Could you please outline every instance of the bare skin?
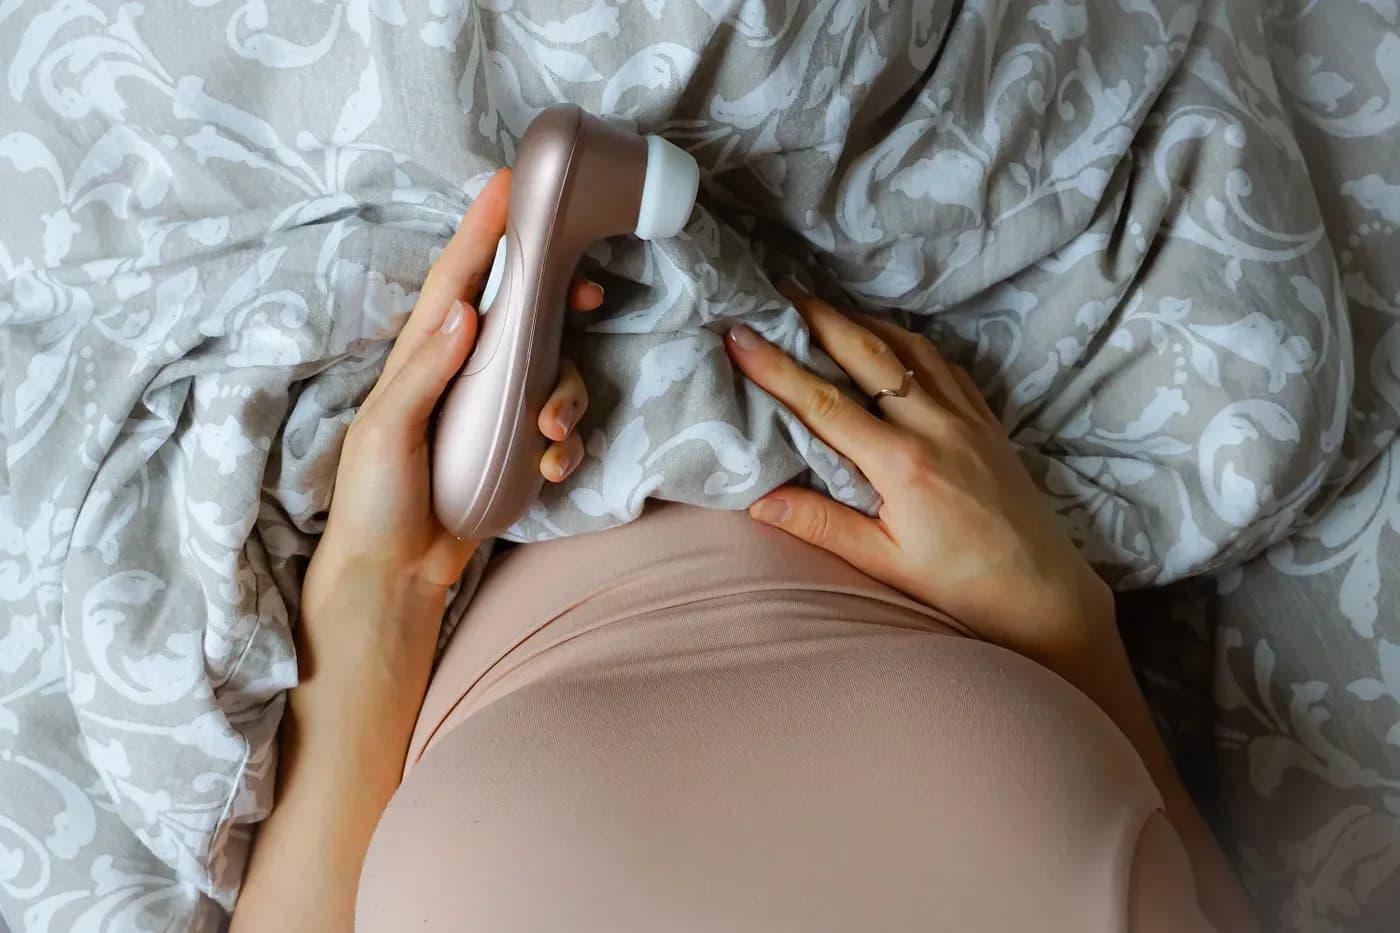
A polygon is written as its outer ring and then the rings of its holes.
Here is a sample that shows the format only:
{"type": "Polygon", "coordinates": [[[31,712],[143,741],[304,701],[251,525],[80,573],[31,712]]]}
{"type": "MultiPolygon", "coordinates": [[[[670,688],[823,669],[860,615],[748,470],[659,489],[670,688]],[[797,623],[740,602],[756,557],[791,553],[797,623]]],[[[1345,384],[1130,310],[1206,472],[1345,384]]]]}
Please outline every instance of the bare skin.
{"type": "Polygon", "coordinates": [[[1180,780],[1133,675],[1116,626],[1111,591],[1061,532],[1010,444],[1004,430],[966,372],[946,362],[927,339],[880,320],[845,315],[789,282],[780,287],[801,313],[815,339],[868,396],[898,385],[905,370],[915,373],[909,394],[877,401],[878,417],[741,325],[725,344],[738,369],[799,417],[809,429],[860,467],[884,500],[878,516],[870,518],[813,491],[792,487],[774,491],[750,507],[751,516],[832,552],[872,576],[961,621],[979,637],[1026,656],[1064,677],[1098,704],[1133,743],[1164,798],[1166,827],[1153,823],[1143,835],[1158,842],[1174,831],[1190,860],[1185,884],[1167,885],[1158,877],[1161,859],[1134,889],[1134,930],[1159,930],[1165,900],[1179,895],[1172,928],[1247,932],[1256,929],[1249,902],[1229,863],[1180,780]],[[1180,912],[1180,897],[1198,901],[1199,917],[1180,912]]]}
{"type": "MultiPolygon", "coordinates": [[[[1180,783],[1133,678],[1113,621],[1113,595],[1055,527],[999,424],[967,375],[946,363],[924,338],[872,320],[855,320],[810,297],[788,289],[816,338],[868,394],[897,383],[906,367],[917,373],[910,396],[879,402],[882,418],[865,410],[743,327],[725,342],[736,367],[862,468],[885,500],[879,517],[869,518],[804,489],[778,489],[752,506],[751,515],[839,555],[861,570],[962,621],[980,637],[1030,657],[1072,682],[1104,709],[1136,746],[1166,801],[1166,813],[1144,828],[1127,908],[1134,933],[1195,930],[1246,933],[1255,929],[1247,902],[1224,856],[1180,783]]],[[[428,468],[428,416],[476,339],[476,314],[453,309],[478,294],[504,227],[509,175],[503,171],[478,197],[422,289],[418,303],[346,438],[326,531],[307,572],[297,635],[301,682],[292,692],[281,734],[278,805],[259,833],[232,924],[232,933],[351,931],[360,870],[377,822],[399,782],[409,741],[428,681],[448,588],[460,576],[477,545],[448,535],[431,513],[428,468]]],[[[573,429],[588,400],[576,369],[567,364],[538,427],[553,442],[539,466],[546,479],[558,481],[578,465],[584,452],[573,429]]],[[[599,306],[602,290],[579,280],[571,300],[578,309],[599,306]]]]}
{"type": "MultiPolygon", "coordinates": [[[[234,933],[351,931],[358,872],[380,815],[397,787],[416,715],[427,686],[448,588],[461,576],[478,543],[453,538],[432,513],[428,466],[428,421],[437,400],[468,355],[476,337],[477,316],[469,305],[480,291],[505,224],[510,177],[504,170],[479,195],[429,276],[376,384],[347,432],[325,532],[305,576],[297,638],[301,683],[292,692],[281,729],[277,807],[260,829],[231,928],[234,933]]],[[[589,402],[577,369],[565,360],[558,385],[542,411],[538,428],[552,442],[539,466],[545,480],[562,481],[582,460],[583,448],[574,428],[589,402]]],[[[570,297],[574,309],[590,310],[602,304],[602,289],[579,278],[570,297]]]]}

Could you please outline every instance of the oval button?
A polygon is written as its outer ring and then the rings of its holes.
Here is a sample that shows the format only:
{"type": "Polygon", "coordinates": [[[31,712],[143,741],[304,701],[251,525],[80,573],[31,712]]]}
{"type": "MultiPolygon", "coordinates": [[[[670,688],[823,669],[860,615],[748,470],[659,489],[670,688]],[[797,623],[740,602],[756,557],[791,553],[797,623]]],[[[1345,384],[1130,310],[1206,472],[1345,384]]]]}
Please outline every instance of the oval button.
{"type": "Polygon", "coordinates": [[[507,236],[503,235],[499,240],[492,266],[489,272],[478,306],[481,314],[486,314],[499,291],[505,272],[507,248],[507,236]]]}

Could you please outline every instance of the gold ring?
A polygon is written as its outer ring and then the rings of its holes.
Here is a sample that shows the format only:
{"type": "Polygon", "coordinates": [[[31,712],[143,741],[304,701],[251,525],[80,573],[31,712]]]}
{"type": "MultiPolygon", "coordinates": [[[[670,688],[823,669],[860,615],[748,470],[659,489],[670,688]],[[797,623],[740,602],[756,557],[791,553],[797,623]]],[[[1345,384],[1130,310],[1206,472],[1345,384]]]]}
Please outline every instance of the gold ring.
{"type": "Polygon", "coordinates": [[[916,374],[911,370],[905,370],[902,381],[898,389],[883,389],[875,393],[872,398],[873,401],[878,401],[885,398],[904,398],[909,392],[916,374]]]}

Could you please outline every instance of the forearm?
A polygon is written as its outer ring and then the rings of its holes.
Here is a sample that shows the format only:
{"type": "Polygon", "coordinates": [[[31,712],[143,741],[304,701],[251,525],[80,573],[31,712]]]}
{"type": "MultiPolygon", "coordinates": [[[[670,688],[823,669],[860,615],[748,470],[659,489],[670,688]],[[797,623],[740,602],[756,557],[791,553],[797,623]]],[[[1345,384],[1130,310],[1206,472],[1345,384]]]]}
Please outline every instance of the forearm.
{"type": "Polygon", "coordinates": [[[432,652],[414,639],[392,637],[393,633],[421,630],[423,614],[442,614],[441,593],[397,592],[354,585],[322,599],[307,586],[299,644],[302,683],[292,691],[281,731],[276,808],[259,830],[230,933],[294,931],[301,933],[348,933],[353,927],[353,913],[360,870],[378,819],[396,789],[428,675],[432,652]],[[334,631],[342,635],[334,644],[318,644],[309,631],[334,631]],[[335,625],[307,625],[318,612],[326,615],[335,625]],[[391,637],[375,637],[375,632],[389,632],[391,637]]]}
{"type": "Polygon", "coordinates": [[[259,830],[232,924],[232,933],[291,931],[348,933],[353,927],[353,910],[359,872],[377,821],[393,793],[402,765],[402,735],[384,734],[376,750],[368,736],[318,734],[317,724],[323,718],[292,707],[283,724],[276,808],[259,830]]]}
{"type": "Polygon", "coordinates": [[[1222,933],[1248,933],[1257,929],[1252,907],[1229,861],[1182,782],[1131,669],[1127,653],[1112,624],[1103,626],[1104,637],[1097,643],[1049,665],[1093,700],[1114,722],[1138,752],[1164,801],[1164,814],[1176,832],[1191,861],[1198,902],[1205,917],[1222,933]]]}

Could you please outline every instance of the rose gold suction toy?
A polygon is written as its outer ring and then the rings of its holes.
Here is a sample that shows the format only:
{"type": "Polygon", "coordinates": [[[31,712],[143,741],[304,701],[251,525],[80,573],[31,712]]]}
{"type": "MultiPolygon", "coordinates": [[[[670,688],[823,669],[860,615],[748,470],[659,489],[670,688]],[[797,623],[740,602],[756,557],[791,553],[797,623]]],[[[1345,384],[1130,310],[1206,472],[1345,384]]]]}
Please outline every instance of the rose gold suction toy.
{"type": "Polygon", "coordinates": [[[445,527],[459,538],[485,538],[501,534],[523,516],[543,486],[538,466],[549,442],[538,432],[537,419],[557,380],[568,289],[582,252],[596,240],[629,233],[648,240],[678,235],[691,213],[698,187],[698,168],[692,156],[658,136],[643,137],[618,128],[569,104],[546,108],[532,121],[519,145],[512,177],[506,235],[501,239],[479,306],[483,311],[476,347],[444,397],[433,443],[432,483],[436,514],[445,527]]]}

